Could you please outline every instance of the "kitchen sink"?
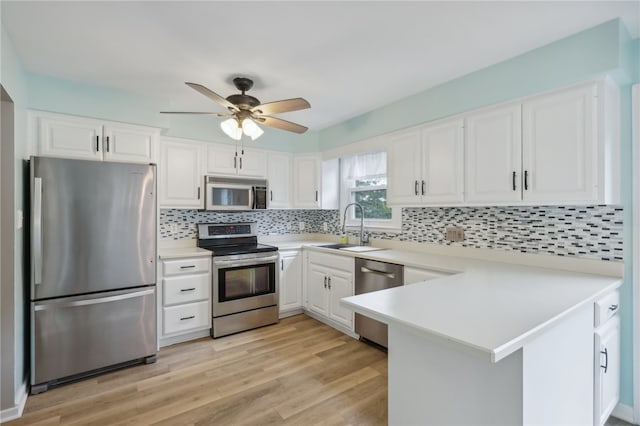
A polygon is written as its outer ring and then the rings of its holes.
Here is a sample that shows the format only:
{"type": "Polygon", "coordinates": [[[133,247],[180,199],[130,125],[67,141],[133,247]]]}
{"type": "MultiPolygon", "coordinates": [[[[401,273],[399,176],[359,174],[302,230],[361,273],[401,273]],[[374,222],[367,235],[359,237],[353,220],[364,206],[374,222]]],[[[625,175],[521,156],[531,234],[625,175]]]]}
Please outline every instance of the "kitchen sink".
{"type": "Polygon", "coordinates": [[[351,244],[337,243],[335,244],[330,244],[318,245],[317,247],[342,250],[346,251],[359,252],[365,252],[383,250],[385,248],[366,246],[362,246],[351,244]]]}
{"type": "Polygon", "coordinates": [[[340,243],[337,243],[333,244],[328,244],[318,245],[317,247],[327,248],[332,249],[341,249],[351,247],[357,247],[357,245],[353,244],[340,243]]]}

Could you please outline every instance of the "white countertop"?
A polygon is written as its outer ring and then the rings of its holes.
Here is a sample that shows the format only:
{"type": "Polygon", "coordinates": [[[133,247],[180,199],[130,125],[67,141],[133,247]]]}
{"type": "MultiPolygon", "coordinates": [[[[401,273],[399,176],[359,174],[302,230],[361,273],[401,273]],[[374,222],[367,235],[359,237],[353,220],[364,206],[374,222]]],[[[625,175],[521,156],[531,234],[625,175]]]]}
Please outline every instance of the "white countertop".
{"type": "MultiPolygon", "coordinates": [[[[408,327],[414,332],[427,337],[443,339],[486,354],[492,362],[497,362],[517,350],[540,334],[548,330],[572,312],[595,301],[621,284],[621,278],[505,264],[476,265],[464,268],[464,272],[420,283],[345,298],[340,301],[342,305],[362,314],[389,324],[395,323],[408,327]]],[[[385,252],[372,252],[370,258],[385,252]]]]}
{"type": "Polygon", "coordinates": [[[162,247],[158,249],[158,255],[160,259],[182,258],[195,257],[208,257],[212,256],[212,252],[208,250],[203,249],[196,247],[162,247]]]}

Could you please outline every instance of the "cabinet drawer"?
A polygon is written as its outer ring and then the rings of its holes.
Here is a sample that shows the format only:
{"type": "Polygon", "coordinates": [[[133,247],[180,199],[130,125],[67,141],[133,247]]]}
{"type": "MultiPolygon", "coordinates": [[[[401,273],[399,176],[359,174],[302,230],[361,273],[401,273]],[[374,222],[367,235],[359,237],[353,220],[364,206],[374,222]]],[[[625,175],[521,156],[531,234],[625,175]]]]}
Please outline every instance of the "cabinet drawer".
{"type": "Polygon", "coordinates": [[[179,332],[183,332],[198,328],[205,328],[210,325],[209,302],[207,301],[200,302],[163,308],[164,326],[163,334],[170,334],[179,332]]]}
{"type": "Polygon", "coordinates": [[[617,290],[610,293],[599,300],[595,302],[594,309],[594,326],[598,327],[606,322],[610,318],[616,314],[619,310],[620,296],[617,290]]]}
{"type": "Polygon", "coordinates": [[[309,256],[308,258],[309,262],[330,267],[333,269],[339,269],[348,272],[352,273],[354,268],[354,258],[350,256],[342,256],[338,255],[315,252],[309,252],[309,256]]]}
{"type": "Polygon", "coordinates": [[[202,257],[200,258],[189,258],[163,261],[163,275],[190,274],[200,272],[209,272],[210,257],[202,257]]]}
{"type": "Polygon", "coordinates": [[[164,305],[169,305],[192,302],[200,300],[208,300],[210,293],[210,275],[207,273],[203,274],[198,274],[180,275],[172,277],[163,278],[163,287],[164,305]]]}

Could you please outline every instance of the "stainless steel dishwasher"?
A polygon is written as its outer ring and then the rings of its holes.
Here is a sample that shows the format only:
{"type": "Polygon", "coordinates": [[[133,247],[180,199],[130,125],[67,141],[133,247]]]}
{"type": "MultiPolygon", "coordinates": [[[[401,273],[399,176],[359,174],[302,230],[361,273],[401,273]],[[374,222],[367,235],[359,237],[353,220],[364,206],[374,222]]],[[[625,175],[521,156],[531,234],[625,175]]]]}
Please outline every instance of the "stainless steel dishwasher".
{"type": "MultiPolygon", "coordinates": [[[[389,263],[359,258],[355,258],[355,294],[361,294],[385,289],[403,285],[403,265],[389,263]]],[[[388,345],[387,325],[378,321],[356,313],[355,316],[355,332],[360,335],[361,339],[368,340],[386,348],[388,345]]]]}

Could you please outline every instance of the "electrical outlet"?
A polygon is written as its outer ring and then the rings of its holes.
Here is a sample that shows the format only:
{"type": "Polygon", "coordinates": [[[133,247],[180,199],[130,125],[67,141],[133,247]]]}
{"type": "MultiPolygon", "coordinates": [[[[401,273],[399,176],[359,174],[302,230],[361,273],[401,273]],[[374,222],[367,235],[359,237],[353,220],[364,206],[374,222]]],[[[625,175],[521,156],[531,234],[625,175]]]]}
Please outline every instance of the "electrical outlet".
{"type": "Polygon", "coordinates": [[[301,231],[305,230],[305,222],[301,221],[298,223],[299,231],[301,231]]]}
{"type": "Polygon", "coordinates": [[[454,226],[448,226],[445,230],[446,232],[445,239],[451,242],[460,242],[464,241],[464,231],[462,227],[454,226]]]}
{"type": "Polygon", "coordinates": [[[170,229],[171,233],[177,233],[178,229],[178,225],[175,223],[171,223],[170,225],[170,229]]]}
{"type": "Polygon", "coordinates": [[[324,232],[328,232],[328,224],[329,223],[325,222],[323,224],[323,230],[324,232]]]}

